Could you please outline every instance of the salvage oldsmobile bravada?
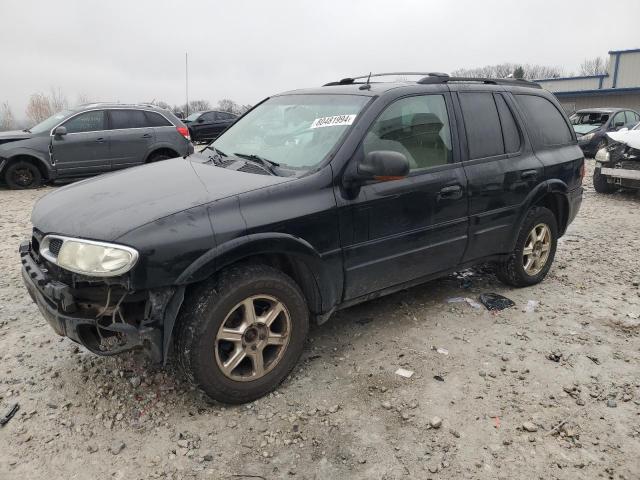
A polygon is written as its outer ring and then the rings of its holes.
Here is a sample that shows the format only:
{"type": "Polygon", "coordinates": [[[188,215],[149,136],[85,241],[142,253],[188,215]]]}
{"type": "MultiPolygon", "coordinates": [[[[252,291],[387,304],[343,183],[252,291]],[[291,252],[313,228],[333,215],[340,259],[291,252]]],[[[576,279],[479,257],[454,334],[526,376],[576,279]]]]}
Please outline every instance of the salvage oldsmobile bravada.
{"type": "Polygon", "coordinates": [[[310,319],[325,322],[334,311],[420,283],[478,263],[495,262],[499,279],[518,288],[541,282],[552,265],[558,239],[577,214],[581,201],[584,159],[569,121],[554,97],[536,84],[520,80],[468,79],[427,72],[416,81],[384,82],[376,75],[344,79],[321,87],[276,95],[258,104],[199,154],[167,160],[79,182],[48,194],[33,207],[33,238],[20,244],[23,277],[28,291],[53,329],[100,355],[111,355],[142,348],[156,362],[166,362],[171,355],[190,381],[213,398],[228,403],[249,402],[273,390],[291,372],[303,350],[310,319]]]}

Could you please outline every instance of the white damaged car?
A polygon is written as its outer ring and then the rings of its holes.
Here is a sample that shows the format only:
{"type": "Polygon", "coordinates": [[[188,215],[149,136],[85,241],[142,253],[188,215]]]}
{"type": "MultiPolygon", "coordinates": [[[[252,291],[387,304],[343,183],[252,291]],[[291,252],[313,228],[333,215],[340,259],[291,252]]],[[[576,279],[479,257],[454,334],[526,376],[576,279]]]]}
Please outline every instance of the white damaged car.
{"type": "Polygon", "coordinates": [[[619,188],[629,188],[640,189],[640,123],[630,130],[624,129],[617,132],[607,133],[608,145],[597,151],[595,156],[596,166],[594,171],[593,182],[595,190],[600,193],[612,193],[619,188]]]}

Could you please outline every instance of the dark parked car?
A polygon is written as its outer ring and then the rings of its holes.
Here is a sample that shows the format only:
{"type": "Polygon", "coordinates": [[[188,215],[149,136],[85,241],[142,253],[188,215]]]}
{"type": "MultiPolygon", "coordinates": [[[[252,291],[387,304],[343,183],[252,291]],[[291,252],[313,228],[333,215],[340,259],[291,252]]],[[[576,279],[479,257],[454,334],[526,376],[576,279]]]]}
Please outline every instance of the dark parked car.
{"type": "Polygon", "coordinates": [[[205,111],[191,114],[183,121],[188,126],[191,137],[194,142],[203,142],[210,141],[216,138],[237,120],[237,115],[228,112],[214,111],[205,111]]]}
{"type": "Polygon", "coordinates": [[[45,181],[89,176],[151,162],[187,155],[194,152],[187,127],[171,113],[153,106],[94,103],[59,112],[36,126],[22,131],[0,132],[0,176],[10,188],[33,188],[45,181]]]}
{"type": "Polygon", "coordinates": [[[321,87],[276,95],[258,104],[201,153],[182,159],[170,160],[68,186],[46,195],[33,207],[33,237],[20,245],[23,278],[28,291],[53,329],[100,355],[111,355],[141,347],[157,361],[167,361],[171,344],[187,378],[213,398],[230,403],[249,402],[274,389],[290,372],[302,352],[310,318],[323,323],[337,310],[436,278],[477,263],[495,261],[499,279],[518,288],[539,283],[551,268],[558,241],[581,207],[584,158],[568,119],[553,95],[528,81],[454,78],[443,74],[426,74],[419,82],[373,83],[353,77],[321,87]]]}
{"type": "Polygon", "coordinates": [[[640,115],[633,110],[620,108],[594,108],[588,109],[580,110],[571,115],[570,120],[577,135],[579,145],[585,154],[590,157],[594,157],[597,151],[605,146],[607,141],[606,134],[624,128],[631,128],[640,122],[640,115]]]}

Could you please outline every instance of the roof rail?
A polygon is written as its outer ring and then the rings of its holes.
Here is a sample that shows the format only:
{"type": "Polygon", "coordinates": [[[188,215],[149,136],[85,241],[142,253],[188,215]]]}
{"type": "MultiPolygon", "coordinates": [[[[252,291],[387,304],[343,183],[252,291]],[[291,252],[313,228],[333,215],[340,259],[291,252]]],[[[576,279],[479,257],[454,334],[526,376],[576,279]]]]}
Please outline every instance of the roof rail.
{"type": "Polygon", "coordinates": [[[363,82],[356,82],[356,80],[367,79],[367,83],[370,78],[386,76],[398,76],[411,75],[424,76],[420,79],[415,83],[422,84],[440,84],[452,82],[477,82],[486,84],[519,86],[542,89],[542,87],[537,83],[522,79],[510,78],[495,78],[473,77],[452,77],[445,73],[435,72],[394,72],[390,73],[379,73],[345,78],[338,81],[330,82],[323,86],[349,85],[363,82]]]}

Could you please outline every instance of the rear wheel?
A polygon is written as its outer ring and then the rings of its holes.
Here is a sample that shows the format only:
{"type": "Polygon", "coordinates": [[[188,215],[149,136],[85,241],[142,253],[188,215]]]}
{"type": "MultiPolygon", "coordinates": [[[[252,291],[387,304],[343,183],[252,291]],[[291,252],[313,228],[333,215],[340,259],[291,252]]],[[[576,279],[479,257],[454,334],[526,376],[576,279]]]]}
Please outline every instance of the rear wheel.
{"type": "Polygon", "coordinates": [[[179,155],[169,155],[168,153],[162,152],[157,152],[159,153],[155,153],[151,154],[147,160],[147,163],[151,163],[177,157],[179,155]]]}
{"type": "Polygon", "coordinates": [[[600,167],[596,167],[594,171],[593,177],[593,181],[594,189],[599,193],[607,194],[614,193],[616,189],[615,185],[607,182],[606,176],[602,175],[600,167]]]}
{"type": "Polygon", "coordinates": [[[522,287],[536,284],[543,280],[551,267],[554,258],[557,245],[557,221],[554,214],[545,207],[533,207],[528,212],[523,222],[517,238],[515,248],[507,260],[498,265],[497,276],[503,282],[514,287],[522,287]]]}
{"type": "Polygon", "coordinates": [[[176,346],[179,363],[186,377],[210,397],[221,402],[237,404],[252,401],[272,391],[289,373],[296,363],[302,351],[308,330],[308,309],[304,298],[298,286],[291,278],[274,268],[263,265],[245,265],[229,268],[213,280],[202,285],[186,300],[177,325],[176,346]]]}
{"type": "Polygon", "coordinates": [[[14,189],[25,189],[38,187],[42,182],[42,176],[37,166],[30,162],[24,160],[20,160],[10,164],[7,168],[5,174],[5,181],[9,188],[14,189]]]}

